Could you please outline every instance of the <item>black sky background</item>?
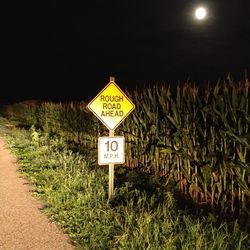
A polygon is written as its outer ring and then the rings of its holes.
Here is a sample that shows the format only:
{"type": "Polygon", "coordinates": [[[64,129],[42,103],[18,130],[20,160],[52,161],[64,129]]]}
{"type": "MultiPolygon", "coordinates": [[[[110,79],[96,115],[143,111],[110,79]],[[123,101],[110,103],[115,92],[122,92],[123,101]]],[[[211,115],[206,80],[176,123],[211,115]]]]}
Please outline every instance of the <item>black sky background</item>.
{"type": "Polygon", "coordinates": [[[123,89],[143,88],[147,85],[161,83],[175,85],[179,82],[190,81],[202,86],[209,81],[213,83],[226,77],[229,72],[235,81],[244,80],[244,71],[250,72],[250,0],[225,0],[209,1],[177,0],[135,1],[95,0],[91,1],[54,1],[8,2],[1,5],[1,82],[0,101],[15,101],[31,99],[54,100],[60,101],[69,100],[88,100],[94,98],[108,82],[110,76],[114,76],[118,85],[123,89]],[[208,18],[199,23],[193,17],[194,7],[201,5],[208,7],[208,18]]]}

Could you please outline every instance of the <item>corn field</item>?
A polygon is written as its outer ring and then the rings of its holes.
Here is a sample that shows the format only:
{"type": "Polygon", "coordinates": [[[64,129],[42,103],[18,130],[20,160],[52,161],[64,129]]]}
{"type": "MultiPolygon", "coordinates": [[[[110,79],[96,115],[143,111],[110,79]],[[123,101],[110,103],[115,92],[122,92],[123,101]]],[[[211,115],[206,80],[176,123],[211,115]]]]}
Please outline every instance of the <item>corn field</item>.
{"type": "MultiPolygon", "coordinates": [[[[250,157],[250,139],[249,126],[250,122],[249,107],[249,82],[247,78],[242,82],[236,84],[229,77],[222,83],[218,83],[213,86],[208,85],[205,89],[201,90],[194,84],[179,84],[174,90],[165,85],[157,85],[127,94],[134,103],[136,108],[123,122],[116,130],[116,135],[124,135],[126,142],[126,161],[124,166],[151,174],[159,175],[175,182],[179,190],[192,198],[194,202],[207,204],[225,211],[233,213],[248,205],[250,194],[250,177],[249,173],[250,167],[249,161],[250,157]]],[[[36,105],[29,103],[20,103],[10,106],[1,107],[1,114],[6,117],[18,123],[27,126],[33,125],[51,135],[56,134],[75,144],[80,148],[97,149],[97,137],[109,134],[106,128],[88,111],[84,102],[55,103],[45,102],[36,105]]]]}
{"type": "Polygon", "coordinates": [[[127,139],[127,165],[132,168],[139,168],[151,174],[158,174],[176,182],[180,191],[186,193],[196,202],[209,204],[227,211],[233,212],[240,207],[245,207],[247,198],[250,194],[249,158],[250,140],[249,125],[250,121],[249,110],[249,81],[235,85],[230,79],[222,84],[217,83],[213,88],[208,85],[204,92],[199,92],[198,87],[190,84],[178,85],[175,93],[171,92],[170,87],[158,86],[148,89],[140,93],[135,93],[132,97],[137,108],[123,124],[122,129],[127,139]]]}

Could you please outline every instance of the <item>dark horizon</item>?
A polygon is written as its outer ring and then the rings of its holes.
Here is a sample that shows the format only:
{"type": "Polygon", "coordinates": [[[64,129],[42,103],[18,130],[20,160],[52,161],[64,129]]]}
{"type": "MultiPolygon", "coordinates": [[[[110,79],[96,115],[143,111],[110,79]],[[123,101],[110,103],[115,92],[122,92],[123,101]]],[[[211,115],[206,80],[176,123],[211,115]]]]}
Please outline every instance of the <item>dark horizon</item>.
{"type": "Polygon", "coordinates": [[[143,88],[148,85],[163,83],[173,85],[187,81],[203,86],[209,82],[213,84],[220,80],[224,81],[229,73],[236,82],[244,80],[245,72],[250,73],[250,18],[248,12],[250,8],[250,1],[242,1],[238,3],[232,0],[212,1],[185,1],[181,0],[171,1],[158,1],[154,4],[150,1],[128,1],[120,3],[112,0],[108,2],[93,1],[89,3],[77,2],[62,2],[51,1],[47,3],[20,3],[13,5],[7,3],[2,18],[2,37],[1,76],[2,88],[0,94],[0,101],[14,101],[31,99],[42,100],[91,100],[109,81],[109,77],[114,76],[120,88],[132,90],[136,88],[143,88]],[[200,5],[206,6],[208,13],[207,19],[200,21],[195,20],[193,14],[194,8],[200,5]]]}

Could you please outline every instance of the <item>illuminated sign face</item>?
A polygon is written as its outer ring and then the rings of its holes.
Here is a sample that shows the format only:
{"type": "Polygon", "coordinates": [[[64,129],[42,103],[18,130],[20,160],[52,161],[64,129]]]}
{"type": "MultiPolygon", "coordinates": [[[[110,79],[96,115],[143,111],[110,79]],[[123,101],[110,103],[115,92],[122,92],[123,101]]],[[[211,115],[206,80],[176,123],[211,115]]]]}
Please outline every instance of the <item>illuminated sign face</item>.
{"type": "Polygon", "coordinates": [[[98,161],[99,165],[116,164],[123,164],[125,161],[125,138],[120,136],[115,136],[117,137],[99,137],[98,140],[98,161]]]}
{"type": "Polygon", "coordinates": [[[134,105],[122,90],[118,87],[114,81],[110,81],[106,87],[88,104],[88,107],[103,124],[110,130],[115,130],[118,126],[132,111],[135,107],[134,105]]]}

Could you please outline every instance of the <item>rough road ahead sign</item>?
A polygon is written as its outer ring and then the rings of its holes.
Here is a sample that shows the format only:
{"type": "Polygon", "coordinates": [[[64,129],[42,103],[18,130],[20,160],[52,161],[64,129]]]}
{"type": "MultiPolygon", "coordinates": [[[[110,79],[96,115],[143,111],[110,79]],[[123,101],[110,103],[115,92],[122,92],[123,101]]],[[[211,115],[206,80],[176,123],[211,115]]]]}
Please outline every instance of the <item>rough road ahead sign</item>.
{"type": "Polygon", "coordinates": [[[122,90],[118,87],[114,81],[110,81],[107,85],[87,106],[102,123],[110,130],[115,130],[122,121],[131,113],[135,106],[122,90]]]}

